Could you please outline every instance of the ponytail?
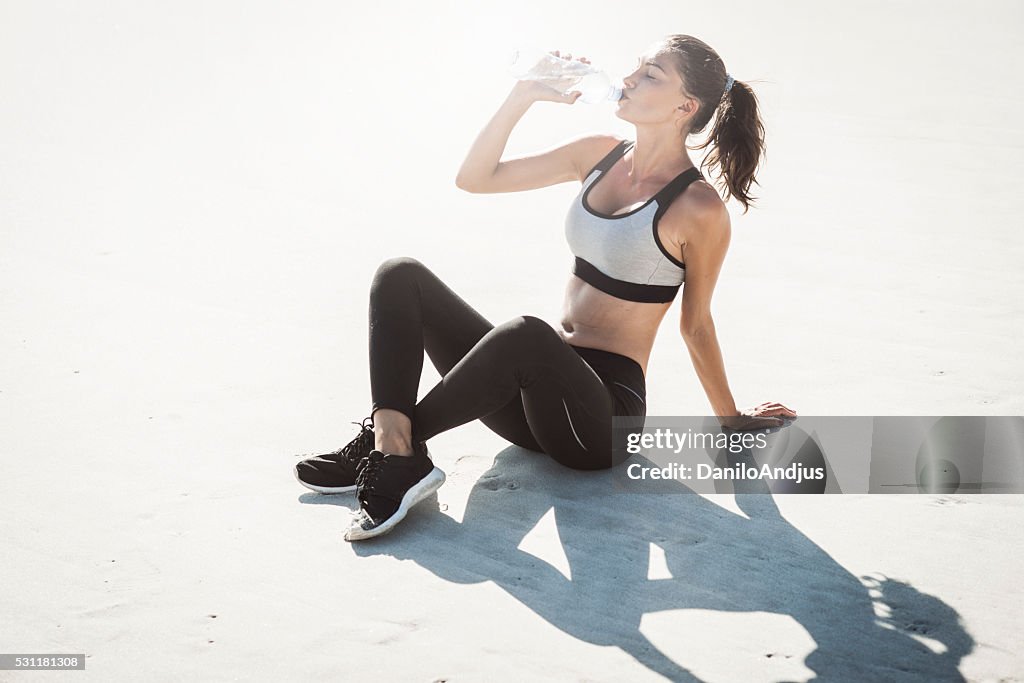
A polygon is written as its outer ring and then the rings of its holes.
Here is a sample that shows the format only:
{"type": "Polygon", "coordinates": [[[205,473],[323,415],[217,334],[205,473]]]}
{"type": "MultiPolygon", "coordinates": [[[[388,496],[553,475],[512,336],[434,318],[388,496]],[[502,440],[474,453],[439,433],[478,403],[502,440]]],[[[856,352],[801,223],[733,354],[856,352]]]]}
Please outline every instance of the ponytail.
{"type": "Polygon", "coordinates": [[[723,62],[716,52],[703,41],[688,35],[675,34],[665,37],[662,52],[671,56],[681,76],[685,90],[699,101],[699,109],[690,124],[688,135],[701,133],[714,116],[713,127],[704,142],[695,146],[683,145],[692,150],[701,150],[714,145],[700,166],[720,176],[715,184],[724,192],[724,199],[735,198],[743,205],[745,214],[756,198],[748,194],[753,184],[757,184],[755,173],[765,153],[764,128],[760,116],[757,98],[748,84],[735,80],[727,73],[723,62]]]}
{"type": "Polygon", "coordinates": [[[706,141],[690,149],[704,149],[713,143],[713,147],[702,164],[720,176],[719,186],[723,188],[727,199],[732,196],[744,205],[744,214],[756,198],[748,194],[752,185],[756,183],[755,172],[765,152],[764,127],[759,115],[757,98],[748,84],[735,80],[730,90],[723,95],[713,126],[706,141]]]}

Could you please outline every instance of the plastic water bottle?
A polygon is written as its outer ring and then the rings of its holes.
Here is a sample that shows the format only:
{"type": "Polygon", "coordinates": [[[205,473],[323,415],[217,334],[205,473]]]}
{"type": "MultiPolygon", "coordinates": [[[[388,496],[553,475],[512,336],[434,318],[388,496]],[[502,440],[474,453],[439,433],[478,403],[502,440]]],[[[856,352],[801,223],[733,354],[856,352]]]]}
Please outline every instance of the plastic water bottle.
{"type": "Polygon", "coordinates": [[[509,72],[519,80],[534,80],[542,82],[564,95],[573,90],[581,92],[579,100],[591,104],[607,101],[617,101],[621,99],[622,89],[612,83],[610,78],[602,71],[588,64],[579,61],[563,59],[542,50],[525,48],[515,50],[510,59],[509,72]]]}

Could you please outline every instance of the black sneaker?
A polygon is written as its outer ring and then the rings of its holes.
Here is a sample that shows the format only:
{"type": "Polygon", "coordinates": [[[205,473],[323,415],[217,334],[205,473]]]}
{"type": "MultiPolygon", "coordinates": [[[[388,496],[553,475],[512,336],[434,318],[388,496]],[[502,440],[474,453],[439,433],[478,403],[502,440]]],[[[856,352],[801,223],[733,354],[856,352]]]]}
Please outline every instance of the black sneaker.
{"type": "Polygon", "coordinates": [[[366,417],[361,424],[361,431],[351,442],[334,452],[313,457],[299,462],[294,468],[294,474],[299,483],[308,488],[319,493],[326,494],[344,493],[356,490],[357,463],[369,454],[375,444],[372,417],[366,417]]]}
{"type": "Polygon", "coordinates": [[[374,449],[358,465],[358,489],[357,494],[361,507],[345,534],[345,540],[352,541],[374,537],[388,532],[404,518],[412,506],[426,498],[445,482],[445,474],[431,462],[426,444],[422,442],[415,442],[413,456],[386,454],[374,449]]]}

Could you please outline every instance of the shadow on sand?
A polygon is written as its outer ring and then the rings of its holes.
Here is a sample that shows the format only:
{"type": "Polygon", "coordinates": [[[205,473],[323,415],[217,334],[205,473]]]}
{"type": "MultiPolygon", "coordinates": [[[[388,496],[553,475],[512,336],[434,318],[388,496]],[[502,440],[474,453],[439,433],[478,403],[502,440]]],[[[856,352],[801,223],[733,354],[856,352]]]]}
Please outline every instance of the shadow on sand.
{"type": "MultiPolygon", "coordinates": [[[[817,646],[803,663],[822,681],[963,681],[958,664],[975,646],[955,611],[943,602],[895,579],[853,576],[782,516],[763,481],[736,484],[736,502],[747,518],[732,513],[697,495],[656,495],[616,492],[612,471],[586,472],[567,469],[536,453],[512,445],[498,454],[493,465],[473,486],[462,523],[438,511],[436,497],[413,510],[397,532],[352,546],[359,555],[388,555],[414,561],[444,579],[458,583],[492,581],[558,629],[591,644],[618,647],[648,669],[676,682],[701,680],[657,648],[640,630],[642,615],[666,610],[697,609],[789,615],[806,630],[817,646]],[[567,578],[553,566],[516,547],[552,507],[572,579],[567,578]],[[647,579],[651,543],[663,548],[672,579],[647,579]]],[[[661,492],[689,492],[679,481],[661,482],[661,492]]],[[[730,645],[724,642],[720,657],[730,657],[730,645]]],[[[708,648],[710,639],[703,637],[695,647],[708,648]]]]}

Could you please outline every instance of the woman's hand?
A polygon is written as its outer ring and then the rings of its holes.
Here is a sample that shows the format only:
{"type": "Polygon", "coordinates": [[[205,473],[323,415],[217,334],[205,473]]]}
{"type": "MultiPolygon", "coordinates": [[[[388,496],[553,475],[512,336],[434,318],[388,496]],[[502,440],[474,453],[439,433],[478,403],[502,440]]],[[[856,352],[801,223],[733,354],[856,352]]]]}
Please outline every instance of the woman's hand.
{"type": "MultiPolygon", "coordinates": [[[[513,92],[515,96],[523,98],[530,102],[543,101],[550,101],[568,104],[573,104],[581,95],[580,91],[573,90],[563,95],[561,89],[557,88],[559,81],[551,81],[547,82],[532,80],[519,80],[513,87],[513,92]]],[[[548,53],[570,61],[573,57],[568,52],[563,58],[557,50],[548,53]]],[[[586,64],[590,63],[588,58],[581,57],[576,60],[586,64]]],[[[566,87],[571,83],[571,79],[565,79],[566,87]]]]}
{"type": "Polygon", "coordinates": [[[745,431],[782,426],[786,419],[797,418],[796,412],[780,403],[774,402],[766,402],[752,408],[739,411],[739,416],[725,416],[719,418],[722,426],[738,431],[745,431]]]}

